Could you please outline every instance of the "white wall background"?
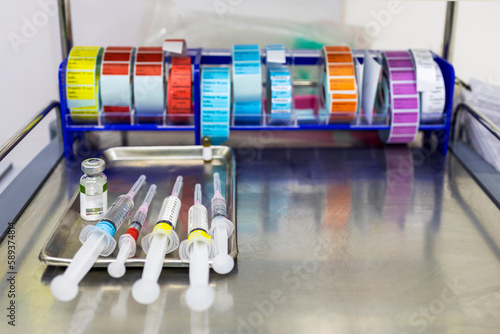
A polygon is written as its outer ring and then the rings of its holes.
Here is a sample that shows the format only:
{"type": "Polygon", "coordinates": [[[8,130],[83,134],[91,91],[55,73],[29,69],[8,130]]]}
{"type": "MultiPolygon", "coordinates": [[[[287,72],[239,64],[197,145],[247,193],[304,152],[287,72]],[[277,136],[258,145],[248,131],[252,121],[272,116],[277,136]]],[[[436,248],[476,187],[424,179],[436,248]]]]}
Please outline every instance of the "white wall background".
{"type": "MultiPolygon", "coordinates": [[[[214,47],[229,47],[233,42],[284,43],[290,47],[302,47],[316,43],[349,43],[354,46],[387,49],[419,47],[441,52],[446,1],[389,1],[311,0],[307,1],[231,0],[188,1],[184,0],[72,0],[73,37],[75,45],[160,45],[165,37],[185,37],[191,46],[214,47]]],[[[21,1],[1,1],[0,6],[0,96],[1,105],[0,143],[4,142],[51,99],[58,99],[57,71],[61,58],[56,0],[25,0],[21,1]]],[[[498,18],[500,3],[471,1],[459,3],[455,47],[453,61],[458,75],[465,80],[475,77],[500,84],[500,68],[495,59],[500,46],[496,40],[500,25],[498,18]]],[[[30,150],[35,151],[44,146],[48,139],[48,129],[40,129],[33,136],[32,142],[16,158],[28,160],[32,157],[30,150]]]]}

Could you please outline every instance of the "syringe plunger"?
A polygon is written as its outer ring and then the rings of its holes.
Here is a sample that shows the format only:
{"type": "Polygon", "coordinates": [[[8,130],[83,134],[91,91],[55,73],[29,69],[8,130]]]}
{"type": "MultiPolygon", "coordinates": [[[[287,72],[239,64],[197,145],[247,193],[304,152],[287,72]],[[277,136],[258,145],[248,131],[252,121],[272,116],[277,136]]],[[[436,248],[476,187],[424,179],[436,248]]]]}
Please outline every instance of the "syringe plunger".
{"type": "Polygon", "coordinates": [[[118,278],[123,276],[126,272],[125,263],[126,259],[135,255],[136,249],[136,241],[140,231],[147,217],[149,206],[155,194],[157,186],[153,183],[150,187],[140,207],[137,211],[132,220],[131,224],[125,233],[120,236],[119,245],[120,250],[118,254],[117,259],[108,266],[108,273],[113,277],[118,278]]]}
{"type": "Polygon", "coordinates": [[[184,260],[189,260],[189,268],[190,286],[186,293],[186,303],[192,310],[201,311],[208,309],[212,305],[214,298],[214,291],[208,286],[209,276],[209,266],[208,262],[209,258],[213,256],[214,250],[210,237],[207,233],[208,227],[208,214],[206,208],[201,203],[202,199],[201,184],[195,184],[194,204],[189,211],[188,240],[184,240],[179,250],[180,257],[184,260]]]}
{"type": "Polygon", "coordinates": [[[214,257],[212,267],[218,274],[227,274],[234,268],[234,260],[228,253],[228,239],[234,231],[234,225],[226,216],[227,213],[225,200],[222,194],[219,173],[214,173],[214,195],[211,202],[212,214],[212,226],[210,232],[214,239],[216,244],[217,244],[218,254],[214,257]]]}
{"type": "Polygon", "coordinates": [[[142,304],[149,304],[155,301],[161,292],[157,282],[161,271],[165,255],[170,252],[175,250],[179,244],[179,240],[175,230],[176,224],[181,206],[180,196],[182,189],[183,178],[178,176],[172,192],[172,196],[167,197],[163,202],[157,222],[152,232],[142,239],[142,248],[147,255],[141,279],[134,283],[132,290],[133,299],[142,304]]]}

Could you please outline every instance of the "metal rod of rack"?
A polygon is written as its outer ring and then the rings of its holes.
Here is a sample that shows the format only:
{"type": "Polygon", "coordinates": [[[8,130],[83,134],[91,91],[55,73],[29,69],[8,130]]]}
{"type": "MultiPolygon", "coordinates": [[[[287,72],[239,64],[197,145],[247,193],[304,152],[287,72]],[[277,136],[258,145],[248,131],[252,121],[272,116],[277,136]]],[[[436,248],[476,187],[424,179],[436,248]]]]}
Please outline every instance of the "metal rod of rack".
{"type": "Polygon", "coordinates": [[[450,61],[452,57],[452,54],[454,46],[455,24],[457,16],[458,10],[458,3],[450,0],[447,4],[446,14],[445,21],[445,28],[443,40],[443,45],[442,56],[445,60],[450,61]]]}
{"type": "Polygon", "coordinates": [[[59,108],[60,104],[56,101],[51,101],[42,111],[35,115],[35,116],[29,123],[14,134],[0,149],[0,161],[4,159],[11,150],[18,145],[21,140],[53,109],[57,108],[59,114],[59,108]]]}
{"type": "MultiPolygon", "coordinates": [[[[59,18],[61,38],[61,43],[63,59],[65,59],[69,53],[70,50],[73,45],[73,41],[71,19],[70,0],[58,0],[59,12],[59,18]]],[[[451,59],[453,49],[456,21],[457,15],[458,3],[454,1],[448,1],[445,18],[445,28],[443,40],[443,44],[442,57],[448,61],[451,59]]]]}
{"type": "Polygon", "coordinates": [[[61,39],[61,43],[62,59],[65,59],[68,55],[73,45],[72,29],[71,22],[70,0],[58,0],[59,14],[59,20],[61,39]]]}

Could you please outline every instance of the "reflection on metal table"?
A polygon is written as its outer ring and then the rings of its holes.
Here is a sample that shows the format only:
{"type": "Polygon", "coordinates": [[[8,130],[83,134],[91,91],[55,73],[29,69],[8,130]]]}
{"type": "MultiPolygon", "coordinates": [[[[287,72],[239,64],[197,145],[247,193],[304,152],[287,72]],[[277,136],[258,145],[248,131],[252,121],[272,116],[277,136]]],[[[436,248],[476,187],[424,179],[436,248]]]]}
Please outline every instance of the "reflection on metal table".
{"type": "MultiPolygon", "coordinates": [[[[227,277],[211,273],[210,282],[217,294],[215,303],[206,314],[191,313],[185,305],[183,295],[188,286],[188,270],[180,268],[166,268],[160,277],[162,289],[160,300],[149,306],[138,305],[130,296],[130,287],[141,275],[139,268],[130,268],[121,280],[110,278],[105,270],[94,269],[82,280],[78,297],[70,303],[57,302],[51,294],[47,283],[63,270],[39,262],[38,254],[75,191],[78,179],[73,169],[62,160],[20,218],[15,228],[17,251],[17,331],[35,333],[109,333],[113,332],[178,333],[206,331],[212,333],[442,333],[447,332],[500,333],[500,239],[499,210],[452,154],[446,156],[407,146],[378,148],[272,148],[236,150],[237,170],[237,203],[239,255],[235,269],[227,277]]],[[[7,305],[8,282],[4,279],[0,282],[1,305],[7,305]]],[[[0,333],[10,332],[5,319],[0,324],[0,333]]],[[[0,266],[3,278],[8,269],[3,260],[0,266]]],[[[0,254],[6,254],[6,242],[0,244],[0,254]]]]}

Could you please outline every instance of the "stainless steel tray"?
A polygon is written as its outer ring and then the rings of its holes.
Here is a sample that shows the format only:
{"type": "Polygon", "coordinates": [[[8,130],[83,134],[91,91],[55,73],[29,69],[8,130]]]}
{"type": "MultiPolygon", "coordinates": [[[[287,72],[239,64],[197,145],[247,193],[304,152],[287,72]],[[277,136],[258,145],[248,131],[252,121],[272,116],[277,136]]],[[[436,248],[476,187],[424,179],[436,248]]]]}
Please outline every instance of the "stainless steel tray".
{"type": "MultiPolygon", "coordinates": [[[[107,149],[102,153],[102,157],[106,162],[106,174],[108,178],[108,200],[110,204],[120,195],[126,193],[141,174],[146,174],[147,182],[136,196],[134,208],[125,221],[115,234],[115,241],[119,239],[120,235],[125,232],[135,212],[144,198],[148,188],[153,183],[157,185],[157,191],[150,208],[147,220],[139,235],[136,255],[125,262],[128,267],[140,267],[144,265],[146,255],[141,248],[141,238],[151,232],[155,224],[163,199],[170,194],[177,175],[183,176],[184,181],[181,201],[182,205],[176,230],[181,241],[187,238],[188,211],[194,200],[194,187],[196,183],[201,183],[203,192],[203,203],[210,212],[210,201],[213,194],[213,172],[219,172],[223,188],[225,185],[228,218],[235,224],[235,230],[229,241],[229,253],[234,258],[238,255],[236,234],[235,171],[235,161],[234,154],[231,148],[223,146],[212,146],[213,160],[209,163],[203,162],[201,146],[157,147],[123,147],[107,149]]],[[[77,188],[75,195],[41,251],[39,257],[40,261],[50,265],[63,266],[68,266],[81,244],[79,238],[80,231],[87,225],[96,222],[88,222],[80,218],[79,211],[79,192],[77,188]]],[[[178,249],[165,256],[164,267],[187,267],[188,263],[183,262],[179,257],[178,249]]],[[[105,267],[110,263],[115,260],[119,250],[117,246],[114,252],[108,257],[99,257],[93,267],[105,267]]]]}

